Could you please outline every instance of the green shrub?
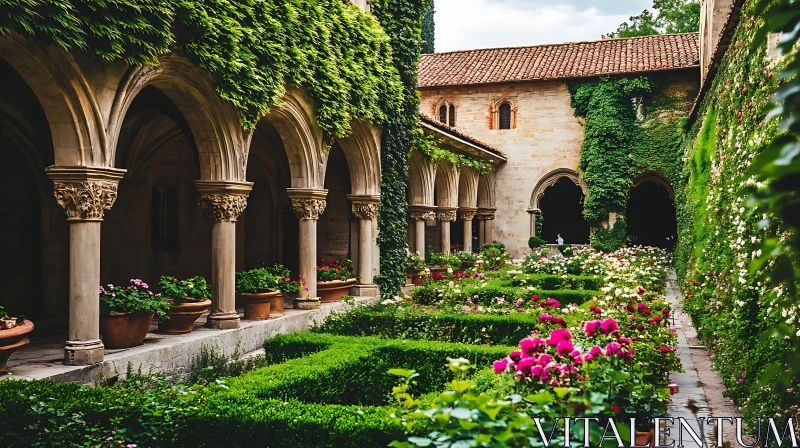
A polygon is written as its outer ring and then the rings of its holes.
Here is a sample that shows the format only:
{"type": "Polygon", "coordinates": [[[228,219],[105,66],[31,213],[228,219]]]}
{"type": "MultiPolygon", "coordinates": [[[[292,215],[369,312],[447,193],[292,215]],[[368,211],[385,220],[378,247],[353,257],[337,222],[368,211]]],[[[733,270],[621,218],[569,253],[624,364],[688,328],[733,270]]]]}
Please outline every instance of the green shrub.
{"type": "Polygon", "coordinates": [[[528,245],[530,249],[533,249],[538,248],[545,245],[546,241],[543,239],[536,236],[531,236],[528,241],[528,245]]]}
{"type": "Polygon", "coordinates": [[[542,290],[538,289],[530,290],[526,287],[500,286],[489,284],[485,287],[469,286],[461,289],[459,293],[440,296],[440,287],[435,283],[416,288],[410,293],[414,302],[421,305],[466,305],[469,298],[474,305],[495,306],[498,298],[504,298],[507,303],[520,298],[528,300],[535,294],[542,298],[555,298],[564,305],[572,303],[579,305],[603,293],[592,290],[542,290]]]}
{"type": "Polygon", "coordinates": [[[432,252],[428,256],[428,264],[432,266],[447,266],[451,267],[455,270],[460,269],[461,265],[461,260],[457,256],[453,255],[446,255],[439,253],[432,252]]]}
{"type": "Polygon", "coordinates": [[[558,246],[558,248],[561,254],[567,257],[571,257],[573,254],[572,245],[570,244],[562,244],[558,246]]]}
{"type": "Polygon", "coordinates": [[[584,276],[578,275],[565,277],[561,275],[541,274],[530,274],[526,275],[519,275],[508,281],[508,285],[517,287],[524,286],[533,286],[534,288],[546,290],[590,290],[595,291],[600,289],[604,284],[603,279],[597,276],[584,276]]]}

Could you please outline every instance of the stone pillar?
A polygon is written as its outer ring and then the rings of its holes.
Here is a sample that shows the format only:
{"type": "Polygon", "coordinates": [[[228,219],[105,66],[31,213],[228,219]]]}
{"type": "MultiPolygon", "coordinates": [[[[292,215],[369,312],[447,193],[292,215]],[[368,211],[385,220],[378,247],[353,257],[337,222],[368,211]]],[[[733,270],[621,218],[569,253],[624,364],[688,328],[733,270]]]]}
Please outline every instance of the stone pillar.
{"type": "Polygon", "coordinates": [[[66,167],[52,166],[45,170],[54,183],[54,194],[58,203],[65,212],[70,227],[69,310],[68,335],[64,355],[64,363],[68,365],[89,365],[104,361],[104,345],[100,339],[99,328],[100,245],[101,225],[106,210],[110,210],[116,200],[118,185],[126,170],[82,167],[66,167]]]}
{"type": "Polygon", "coordinates": [[[466,207],[461,207],[460,212],[459,210],[460,217],[463,222],[463,246],[464,246],[463,250],[468,252],[472,252],[472,222],[478,209],[466,207]]]}
{"type": "Polygon", "coordinates": [[[478,220],[483,221],[480,229],[482,233],[480,237],[481,245],[493,243],[493,227],[491,221],[495,219],[496,208],[479,208],[476,214],[478,220]]]}
{"type": "Polygon", "coordinates": [[[439,211],[437,215],[440,222],[441,230],[441,252],[445,255],[450,255],[450,247],[451,243],[450,234],[450,223],[456,221],[457,212],[457,208],[443,207],[438,207],[439,211]]]}
{"type": "Polygon", "coordinates": [[[212,292],[212,307],[206,324],[208,328],[222,329],[234,329],[240,327],[240,319],[235,307],[235,275],[236,221],[247,205],[247,198],[252,187],[252,183],[243,183],[212,181],[197,181],[196,185],[201,196],[199,204],[207,213],[209,218],[213,220],[212,235],[212,274],[211,278],[212,292]]]}
{"type": "Polygon", "coordinates": [[[317,249],[317,222],[320,216],[325,211],[327,190],[300,188],[288,188],[287,191],[299,222],[299,275],[306,282],[305,290],[301,291],[302,297],[311,298],[317,297],[317,282],[316,271],[317,249]]]}
{"type": "Polygon", "coordinates": [[[537,216],[542,213],[540,209],[528,209],[527,212],[529,213],[530,217],[530,235],[531,237],[535,236],[539,236],[536,233],[536,226],[537,216]]]}
{"type": "Polygon", "coordinates": [[[420,254],[421,258],[425,260],[425,231],[426,221],[436,220],[436,215],[432,206],[418,205],[409,206],[409,213],[411,217],[415,222],[415,228],[414,233],[416,241],[415,242],[415,251],[420,254]]]}
{"type": "Polygon", "coordinates": [[[360,262],[357,267],[358,271],[359,281],[358,285],[353,287],[353,296],[366,296],[373,297],[378,295],[378,290],[373,280],[374,268],[374,259],[373,254],[375,243],[375,236],[373,232],[373,224],[378,212],[379,196],[359,195],[348,195],[347,197],[351,202],[351,209],[353,214],[359,221],[359,239],[358,249],[360,262]]]}

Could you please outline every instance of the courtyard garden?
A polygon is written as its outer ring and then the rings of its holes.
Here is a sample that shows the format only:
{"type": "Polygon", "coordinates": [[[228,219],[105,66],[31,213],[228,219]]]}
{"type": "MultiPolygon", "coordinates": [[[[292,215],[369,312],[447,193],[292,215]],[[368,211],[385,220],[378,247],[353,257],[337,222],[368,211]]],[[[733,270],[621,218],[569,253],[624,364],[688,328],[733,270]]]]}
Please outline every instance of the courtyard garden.
{"type": "MultiPolygon", "coordinates": [[[[264,354],[229,362],[210,347],[200,355],[187,378],[156,377],[131,369],[123,380],[111,379],[96,387],[40,381],[3,381],[0,385],[0,442],[5,446],[313,446],[476,446],[477,441],[525,447],[538,434],[534,419],[546,419],[552,427],[555,417],[641,418],[643,428],[619,428],[622,439],[651,428],[645,419],[665,415],[671,390],[668,372],[682,369],[675,355],[676,337],[669,327],[670,309],[664,292],[671,259],[660,249],[624,248],[609,254],[577,248],[568,256],[542,247],[512,263],[501,245],[489,245],[465,264],[419,268],[419,260],[409,257],[410,270],[419,270],[423,282],[408,293],[331,316],[311,331],[273,337],[264,341],[264,354]]],[[[604,429],[598,426],[590,429],[592,442],[598,444],[604,429]]],[[[573,438],[583,438],[583,428],[575,427],[573,438]]]]}

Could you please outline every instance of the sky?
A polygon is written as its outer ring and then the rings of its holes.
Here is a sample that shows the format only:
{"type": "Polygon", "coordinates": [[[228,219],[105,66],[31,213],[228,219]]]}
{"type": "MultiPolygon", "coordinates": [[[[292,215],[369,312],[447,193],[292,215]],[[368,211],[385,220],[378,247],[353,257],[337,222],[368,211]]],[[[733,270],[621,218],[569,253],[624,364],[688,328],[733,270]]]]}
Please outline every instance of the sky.
{"type": "Polygon", "coordinates": [[[652,0],[435,0],[436,52],[484,48],[535,45],[600,39],[602,34],[613,31],[631,16],[636,15],[652,5],[652,0]]]}

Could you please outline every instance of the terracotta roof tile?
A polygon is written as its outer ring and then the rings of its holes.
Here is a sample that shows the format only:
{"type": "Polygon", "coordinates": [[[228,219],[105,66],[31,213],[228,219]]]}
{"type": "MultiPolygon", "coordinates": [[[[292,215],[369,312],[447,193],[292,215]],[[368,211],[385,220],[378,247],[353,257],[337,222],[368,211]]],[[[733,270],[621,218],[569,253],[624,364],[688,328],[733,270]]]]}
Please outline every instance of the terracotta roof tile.
{"type": "Polygon", "coordinates": [[[420,119],[424,122],[436,128],[440,131],[446,134],[457,137],[498,156],[502,161],[506,161],[506,156],[499,150],[487,144],[480,141],[469,135],[464,133],[457,129],[439,121],[432,117],[423,113],[420,113],[420,119]]]}
{"type": "Polygon", "coordinates": [[[695,67],[699,64],[699,42],[698,33],[661,35],[536,46],[486,49],[438,53],[423,55],[418,66],[418,87],[428,87],[493,83],[587,77],[608,74],[631,73],[695,67]]]}

